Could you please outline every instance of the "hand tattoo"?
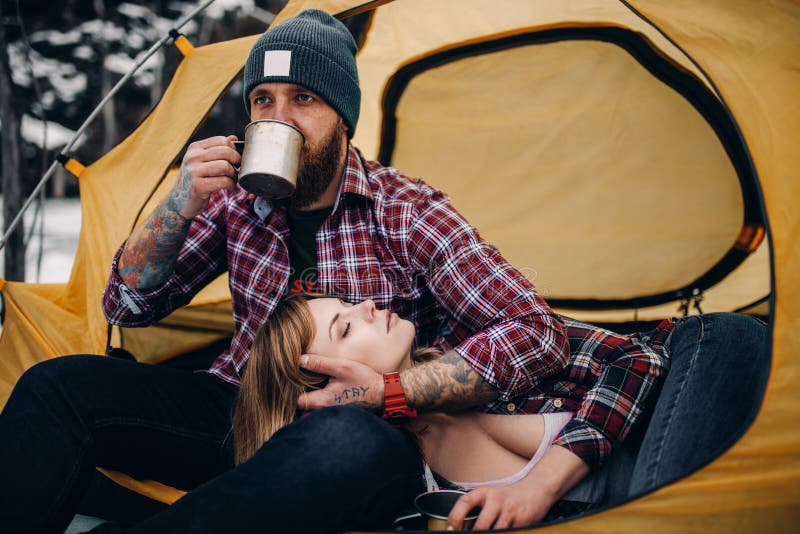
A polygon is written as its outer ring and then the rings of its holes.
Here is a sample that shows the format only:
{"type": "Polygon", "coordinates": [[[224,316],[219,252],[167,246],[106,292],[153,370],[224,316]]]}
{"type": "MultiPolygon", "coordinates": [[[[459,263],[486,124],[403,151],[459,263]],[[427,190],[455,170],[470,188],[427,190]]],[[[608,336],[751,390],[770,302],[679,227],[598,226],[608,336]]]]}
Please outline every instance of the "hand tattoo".
{"type": "Polygon", "coordinates": [[[370,389],[369,387],[357,386],[359,387],[347,388],[343,389],[340,394],[334,394],[334,399],[337,404],[343,404],[343,402],[353,399],[366,396],[366,392],[370,389]]]}

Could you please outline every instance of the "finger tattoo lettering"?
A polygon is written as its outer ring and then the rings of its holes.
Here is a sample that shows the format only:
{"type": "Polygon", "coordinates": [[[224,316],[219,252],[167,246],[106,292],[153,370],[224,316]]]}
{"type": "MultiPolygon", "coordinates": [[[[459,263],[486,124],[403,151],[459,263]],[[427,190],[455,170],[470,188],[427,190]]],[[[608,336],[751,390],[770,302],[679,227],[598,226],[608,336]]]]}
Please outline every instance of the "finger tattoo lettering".
{"type": "Polygon", "coordinates": [[[342,390],[340,394],[334,394],[334,399],[337,404],[341,404],[345,401],[365,396],[370,387],[357,386],[359,387],[346,388],[342,390]]]}

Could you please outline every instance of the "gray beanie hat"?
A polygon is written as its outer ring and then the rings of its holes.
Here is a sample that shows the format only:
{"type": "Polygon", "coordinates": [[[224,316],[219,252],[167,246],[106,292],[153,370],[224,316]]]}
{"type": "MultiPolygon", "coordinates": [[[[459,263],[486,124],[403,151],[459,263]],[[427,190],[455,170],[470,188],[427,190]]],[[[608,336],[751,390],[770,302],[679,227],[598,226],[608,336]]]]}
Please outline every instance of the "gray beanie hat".
{"type": "Polygon", "coordinates": [[[296,16],[268,29],[259,39],[251,50],[244,71],[244,95],[245,107],[249,117],[250,111],[249,96],[254,87],[262,83],[273,82],[294,83],[305,87],[318,94],[337,111],[349,128],[348,136],[352,138],[359,116],[361,95],[355,59],[357,46],[348,29],[338,20],[322,10],[306,10],[296,16]]]}

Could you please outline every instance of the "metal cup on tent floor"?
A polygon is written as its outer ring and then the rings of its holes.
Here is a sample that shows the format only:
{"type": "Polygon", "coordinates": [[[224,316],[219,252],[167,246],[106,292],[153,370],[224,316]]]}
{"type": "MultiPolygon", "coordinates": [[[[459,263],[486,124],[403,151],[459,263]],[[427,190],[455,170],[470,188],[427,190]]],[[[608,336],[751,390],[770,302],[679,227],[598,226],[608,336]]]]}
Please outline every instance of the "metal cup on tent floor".
{"type": "MultiPolygon", "coordinates": [[[[466,492],[455,490],[436,490],[420,494],[415,498],[414,503],[415,507],[423,517],[427,519],[427,530],[446,530],[447,526],[447,518],[456,502],[466,492]]],[[[480,508],[474,508],[468,513],[463,522],[462,530],[467,530],[471,529],[480,512],[480,508]]]]}

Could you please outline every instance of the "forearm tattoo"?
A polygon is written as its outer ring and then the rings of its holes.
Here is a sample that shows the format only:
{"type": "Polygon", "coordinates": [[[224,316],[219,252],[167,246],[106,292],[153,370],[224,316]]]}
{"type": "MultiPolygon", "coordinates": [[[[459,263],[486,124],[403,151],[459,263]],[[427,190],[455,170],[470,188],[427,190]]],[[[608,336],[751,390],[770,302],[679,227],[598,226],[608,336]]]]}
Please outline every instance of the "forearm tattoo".
{"type": "Polygon", "coordinates": [[[192,185],[191,174],[183,169],[180,181],[170,194],[156,209],[146,222],[134,231],[125,247],[120,260],[119,272],[125,282],[133,288],[140,289],[157,286],[165,281],[172,273],[176,259],[188,233],[191,221],[183,217],[180,213],[188,198],[192,185]]]}
{"type": "Polygon", "coordinates": [[[498,391],[481,377],[457,352],[451,351],[432,361],[424,363],[401,373],[401,382],[409,403],[418,410],[427,411],[454,411],[486,403],[496,399],[499,395],[498,391]]]}

